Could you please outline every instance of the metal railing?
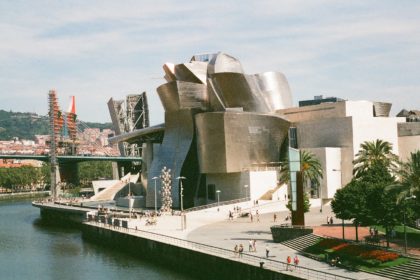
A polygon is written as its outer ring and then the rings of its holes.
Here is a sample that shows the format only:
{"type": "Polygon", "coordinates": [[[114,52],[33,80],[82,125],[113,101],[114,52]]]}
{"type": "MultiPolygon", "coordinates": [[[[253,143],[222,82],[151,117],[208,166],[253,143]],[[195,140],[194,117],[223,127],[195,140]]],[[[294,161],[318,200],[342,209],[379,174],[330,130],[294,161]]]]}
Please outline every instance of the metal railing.
{"type": "Polygon", "coordinates": [[[207,209],[216,207],[221,206],[238,203],[249,201],[250,199],[248,196],[247,198],[243,198],[232,200],[213,203],[195,207],[189,208],[184,210],[184,212],[190,212],[207,209]]]}
{"type": "Polygon", "coordinates": [[[249,264],[249,265],[262,267],[274,271],[297,276],[306,279],[320,279],[327,280],[350,279],[358,279],[338,275],[305,267],[299,265],[295,267],[294,265],[279,261],[244,253],[240,254],[230,250],[200,243],[160,234],[142,230],[135,228],[125,227],[108,224],[97,221],[88,221],[84,223],[93,226],[97,226],[122,233],[141,237],[155,241],[207,254],[213,255],[219,257],[249,264]]]}

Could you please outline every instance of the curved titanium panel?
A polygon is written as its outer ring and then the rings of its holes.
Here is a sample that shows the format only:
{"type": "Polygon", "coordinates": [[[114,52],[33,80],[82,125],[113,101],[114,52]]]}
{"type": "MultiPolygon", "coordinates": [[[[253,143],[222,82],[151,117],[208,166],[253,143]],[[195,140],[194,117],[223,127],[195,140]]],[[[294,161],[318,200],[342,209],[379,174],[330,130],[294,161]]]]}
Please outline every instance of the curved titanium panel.
{"type": "Polygon", "coordinates": [[[182,109],[193,108],[199,108],[205,111],[208,107],[207,86],[203,84],[179,81],[174,81],[162,85],[157,88],[157,91],[160,98],[163,106],[166,112],[170,112],[175,111],[182,109]]]}
{"type": "Polygon", "coordinates": [[[291,91],[287,80],[284,74],[277,72],[265,72],[263,73],[254,75],[257,84],[261,95],[270,111],[274,112],[275,110],[289,108],[293,106],[291,91]]]}
{"type": "MultiPolygon", "coordinates": [[[[165,133],[163,141],[159,148],[157,155],[153,160],[148,174],[148,178],[146,202],[146,207],[154,208],[154,182],[153,177],[159,177],[164,166],[171,169],[172,181],[172,192],[173,208],[180,208],[178,180],[174,179],[181,175],[181,170],[187,157],[189,151],[194,137],[194,124],[193,122],[195,111],[196,110],[187,109],[174,112],[165,112],[165,133]]],[[[157,181],[157,190],[158,192],[161,188],[160,178],[157,181]]],[[[161,205],[161,197],[157,194],[158,205],[161,205]]]]}
{"type": "Polygon", "coordinates": [[[212,58],[208,64],[207,70],[207,74],[209,75],[222,72],[242,73],[244,72],[241,64],[240,61],[235,58],[234,57],[227,54],[221,52],[212,58]]]}
{"type": "Polygon", "coordinates": [[[220,98],[225,107],[228,108],[242,107],[244,111],[251,112],[270,112],[270,108],[269,108],[259,92],[255,79],[254,77],[238,73],[217,73],[210,76],[215,91],[220,98]]]}
{"type": "Polygon", "coordinates": [[[197,62],[193,62],[175,65],[175,72],[174,72],[177,80],[182,81],[197,83],[206,84],[207,72],[207,63],[198,61],[197,62]]]}
{"type": "Polygon", "coordinates": [[[245,168],[249,168],[252,164],[261,163],[277,162],[279,159],[280,147],[287,135],[290,124],[289,122],[279,117],[261,114],[238,112],[213,112],[211,113],[201,113],[196,115],[195,119],[196,123],[198,156],[200,169],[200,173],[222,173],[241,172],[245,168]]]}

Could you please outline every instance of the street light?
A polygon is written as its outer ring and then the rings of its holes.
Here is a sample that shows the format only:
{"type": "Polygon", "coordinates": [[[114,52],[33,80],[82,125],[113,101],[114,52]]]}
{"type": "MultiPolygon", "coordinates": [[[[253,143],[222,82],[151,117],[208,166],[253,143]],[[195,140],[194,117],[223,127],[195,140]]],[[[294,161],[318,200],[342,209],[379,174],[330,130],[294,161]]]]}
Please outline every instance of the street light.
{"type": "MultiPolygon", "coordinates": [[[[404,251],[406,255],[407,253],[407,241],[406,224],[406,205],[404,205],[404,213],[403,211],[404,221],[404,251]]],[[[416,197],[415,195],[411,195],[413,196],[407,197],[404,199],[406,201],[411,199],[415,199],[416,197]]]]}
{"type": "Polygon", "coordinates": [[[187,177],[180,176],[176,178],[176,179],[180,181],[180,189],[181,209],[181,228],[183,231],[185,227],[186,229],[186,226],[184,226],[184,221],[183,204],[183,185],[182,180],[185,180],[186,178],[187,177]]]}
{"type": "Polygon", "coordinates": [[[155,206],[155,213],[157,213],[157,197],[156,190],[157,192],[156,187],[156,180],[160,178],[156,176],[151,179],[154,180],[154,190],[155,206]]]}
{"type": "Polygon", "coordinates": [[[180,176],[175,179],[180,180],[180,191],[181,207],[181,212],[183,212],[183,185],[182,180],[185,180],[186,178],[187,177],[180,176]]]}
{"type": "Polygon", "coordinates": [[[217,195],[217,205],[219,208],[220,196],[220,192],[222,191],[218,190],[216,191],[217,195]]]}
{"type": "Polygon", "coordinates": [[[246,184],[245,186],[244,184],[245,192],[246,192],[245,196],[247,199],[248,195],[248,187],[250,187],[246,184]]]}

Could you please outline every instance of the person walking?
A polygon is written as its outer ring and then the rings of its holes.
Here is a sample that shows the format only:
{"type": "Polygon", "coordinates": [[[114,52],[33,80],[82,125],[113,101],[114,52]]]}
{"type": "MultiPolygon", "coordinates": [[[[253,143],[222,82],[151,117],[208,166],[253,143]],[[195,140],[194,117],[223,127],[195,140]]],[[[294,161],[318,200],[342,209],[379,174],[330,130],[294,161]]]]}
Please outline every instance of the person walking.
{"type": "Polygon", "coordinates": [[[242,244],[240,244],[239,247],[239,258],[242,258],[243,251],[244,249],[242,244]]]}
{"type": "Polygon", "coordinates": [[[249,241],[249,252],[253,251],[253,241],[251,238],[249,241]]]}
{"type": "Polygon", "coordinates": [[[291,257],[289,256],[288,255],[286,260],[287,262],[286,267],[286,271],[290,270],[289,269],[289,267],[291,263],[291,257]]]}
{"type": "Polygon", "coordinates": [[[299,259],[297,255],[295,255],[294,260],[294,265],[296,270],[296,266],[297,267],[299,263],[299,259]]]}
{"type": "Polygon", "coordinates": [[[333,217],[331,215],[330,219],[330,223],[332,226],[333,222],[333,217]]]}
{"type": "Polygon", "coordinates": [[[237,257],[239,252],[239,249],[237,244],[235,244],[234,251],[234,256],[237,257]]]}
{"type": "Polygon", "coordinates": [[[277,217],[276,213],[274,213],[273,218],[274,224],[276,221],[277,217]]]}
{"type": "Polygon", "coordinates": [[[327,217],[327,222],[328,226],[330,224],[330,220],[328,215],[327,217]]]}
{"type": "Polygon", "coordinates": [[[270,250],[267,244],[265,248],[266,252],[266,258],[269,258],[269,254],[270,250]]]}

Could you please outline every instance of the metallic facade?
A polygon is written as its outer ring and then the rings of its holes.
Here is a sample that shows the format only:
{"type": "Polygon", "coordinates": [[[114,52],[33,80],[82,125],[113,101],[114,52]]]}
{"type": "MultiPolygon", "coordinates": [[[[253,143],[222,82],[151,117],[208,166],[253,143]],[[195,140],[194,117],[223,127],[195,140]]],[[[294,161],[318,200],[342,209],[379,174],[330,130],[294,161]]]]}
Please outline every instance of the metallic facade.
{"type": "Polygon", "coordinates": [[[196,115],[198,159],[199,161],[200,173],[229,173],[240,172],[256,164],[278,162],[279,158],[280,147],[286,135],[290,123],[279,117],[254,113],[236,112],[215,112],[213,113],[202,113],[196,115]]]}
{"type": "MultiPolygon", "coordinates": [[[[287,134],[289,122],[275,115],[276,110],[292,107],[291,91],[285,77],[282,73],[270,72],[250,75],[244,73],[241,63],[234,57],[223,53],[194,55],[189,62],[175,65],[168,63],[163,66],[164,76],[167,82],[156,89],[165,110],[164,136],[161,145],[145,142],[142,157],[151,159],[144,163],[143,176],[147,176],[147,190],[146,207],[154,208],[154,196],[156,195],[160,206],[160,195],[154,193],[154,177],[159,176],[164,166],[172,170],[172,191],[173,207],[180,209],[180,181],[175,179],[181,176],[187,178],[182,182],[184,189],[184,208],[194,206],[199,188],[206,187],[206,174],[215,174],[220,178],[236,176],[253,165],[279,161],[280,147],[287,134]]],[[[147,133],[143,128],[117,140],[136,142],[129,138],[144,137],[147,133]]],[[[156,189],[160,190],[160,181],[156,189]]]]}

